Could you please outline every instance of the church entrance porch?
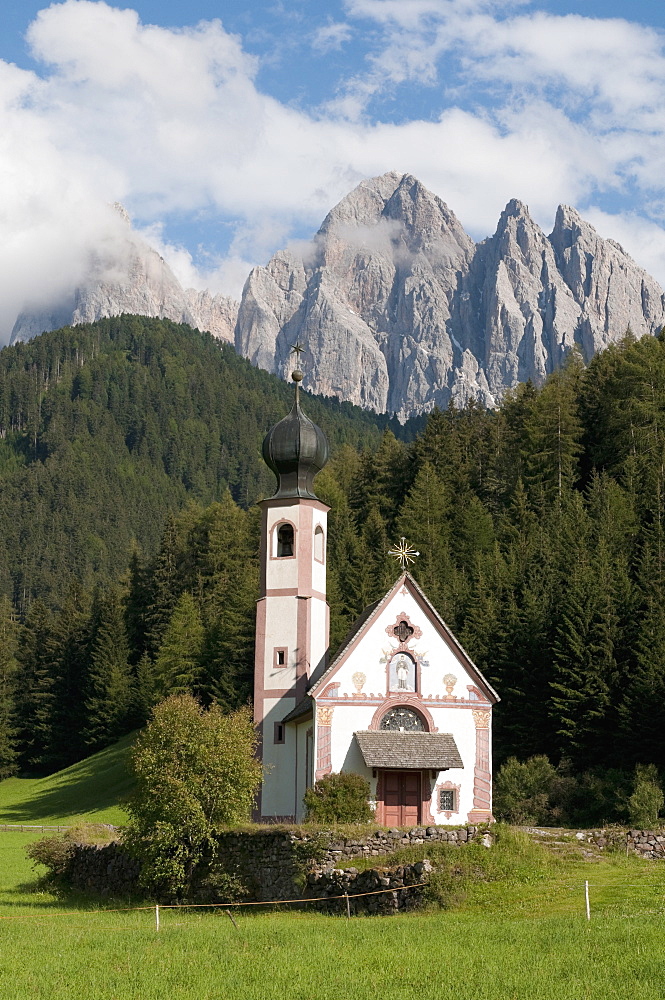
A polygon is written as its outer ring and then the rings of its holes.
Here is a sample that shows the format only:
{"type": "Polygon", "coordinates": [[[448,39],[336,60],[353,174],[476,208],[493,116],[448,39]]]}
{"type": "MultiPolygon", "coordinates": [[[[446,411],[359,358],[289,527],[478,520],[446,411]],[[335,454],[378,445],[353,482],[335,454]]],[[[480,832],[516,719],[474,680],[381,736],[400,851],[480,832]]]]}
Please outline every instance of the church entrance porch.
{"type": "Polygon", "coordinates": [[[377,794],[377,811],[379,820],[384,826],[404,827],[415,826],[421,824],[422,810],[422,776],[420,772],[411,770],[407,771],[384,770],[380,772],[377,794]]]}

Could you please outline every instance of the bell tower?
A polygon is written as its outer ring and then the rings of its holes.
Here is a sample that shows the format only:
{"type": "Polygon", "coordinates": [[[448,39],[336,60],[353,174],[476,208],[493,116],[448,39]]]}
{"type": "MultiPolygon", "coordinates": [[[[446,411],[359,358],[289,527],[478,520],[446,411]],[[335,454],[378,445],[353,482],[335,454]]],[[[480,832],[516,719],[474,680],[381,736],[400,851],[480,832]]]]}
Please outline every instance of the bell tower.
{"type": "Polygon", "coordinates": [[[263,457],[277,478],[277,490],[271,498],[259,502],[262,509],[260,598],[257,603],[254,695],[254,717],[261,736],[261,755],[264,766],[264,778],[258,809],[259,819],[293,819],[299,812],[304,789],[312,782],[311,738],[305,725],[285,725],[283,719],[306,701],[307,683],[312,673],[327,656],[329,636],[329,610],[326,598],[326,552],[328,507],[315,496],[313,479],[328,461],[328,446],[324,432],[305,415],[300,407],[299,388],[303,375],[298,368],[291,374],[296,387],[292,411],[269,431],[263,442],[263,457]]]}

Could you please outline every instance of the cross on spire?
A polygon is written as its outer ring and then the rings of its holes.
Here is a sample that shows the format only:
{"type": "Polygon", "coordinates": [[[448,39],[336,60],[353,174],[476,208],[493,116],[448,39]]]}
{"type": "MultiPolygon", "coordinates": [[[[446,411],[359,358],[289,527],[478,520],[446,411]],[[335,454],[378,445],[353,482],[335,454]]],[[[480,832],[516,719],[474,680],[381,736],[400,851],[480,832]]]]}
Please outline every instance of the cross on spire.
{"type": "Polygon", "coordinates": [[[408,565],[415,562],[415,558],[421,555],[406,540],[403,536],[399,543],[392,549],[388,550],[389,555],[397,559],[400,563],[402,570],[406,569],[408,565]]]}

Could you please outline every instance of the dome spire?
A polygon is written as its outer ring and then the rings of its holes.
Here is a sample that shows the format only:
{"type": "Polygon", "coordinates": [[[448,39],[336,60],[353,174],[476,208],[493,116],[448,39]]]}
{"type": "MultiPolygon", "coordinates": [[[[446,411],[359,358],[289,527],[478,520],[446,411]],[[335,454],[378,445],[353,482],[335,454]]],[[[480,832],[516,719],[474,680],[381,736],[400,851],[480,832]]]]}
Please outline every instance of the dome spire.
{"type": "MultiPolygon", "coordinates": [[[[298,366],[291,374],[295,387],[295,398],[291,412],[270,429],[264,440],[262,451],[264,460],[278,478],[277,490],[271,499],[292,498],[302,498],[317,499],[313,485],[314,478],[328,461],[328,443],[323,431],[304,414],[300,407],[299,388],[304,375],[298,366]]],[[[304,348],[297,342],[291,349],[298,359],[304,348]]]]}

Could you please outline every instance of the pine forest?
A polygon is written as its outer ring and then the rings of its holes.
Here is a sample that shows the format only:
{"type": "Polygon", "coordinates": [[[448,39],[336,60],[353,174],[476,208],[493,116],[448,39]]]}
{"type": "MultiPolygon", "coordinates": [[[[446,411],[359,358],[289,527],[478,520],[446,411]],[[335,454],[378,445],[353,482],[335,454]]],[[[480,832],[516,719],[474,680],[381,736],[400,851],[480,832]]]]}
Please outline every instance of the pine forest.
{"type": "MultiPolygon", "coordinates": [[[[330,505],[328,582],[333,650],[364,607],[385,593],[399,571],[387,550],[403,535],[421,552],[411,572],[502,698],[495,712],[495,765],[546,754],[569,797],[568,815],[593,822],[620,817],[620,798],[638,764],[665,766],[665,336],[635,340],[630,333],[585,365],[576,353],[539,388],[523,383],[493,411],[474,406],[434,413],[404,425],[334,400],[306,396],[303,408],[327,433],[333,457],[316,481],[317,495],[330,505]]],[[[255,601],[258,588],[258,499],[272,493],[272,477],[261,461],[262,435],[291,407],[291,387],[250,365],[212,337],[166,321],[127,316],[50,333],[0,351],[0,776],[46,774],[84,757],[144,723],[153,705],[167,694],[190,690],[204,702],[235,708],[251,698],[255,601]]]]}

